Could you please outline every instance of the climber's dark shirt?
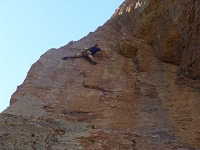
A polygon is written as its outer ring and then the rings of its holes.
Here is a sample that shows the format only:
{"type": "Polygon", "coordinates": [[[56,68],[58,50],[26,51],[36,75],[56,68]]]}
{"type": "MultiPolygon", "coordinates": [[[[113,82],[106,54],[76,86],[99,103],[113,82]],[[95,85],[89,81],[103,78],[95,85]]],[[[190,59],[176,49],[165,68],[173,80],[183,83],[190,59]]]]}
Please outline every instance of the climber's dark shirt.
{"type": "Polygon", "coordinates": [[[92,55],[99,51],[101,51],[101,49],[95,46],[90,48],[89,47],[89,51],[93,54],[92,55]]]}

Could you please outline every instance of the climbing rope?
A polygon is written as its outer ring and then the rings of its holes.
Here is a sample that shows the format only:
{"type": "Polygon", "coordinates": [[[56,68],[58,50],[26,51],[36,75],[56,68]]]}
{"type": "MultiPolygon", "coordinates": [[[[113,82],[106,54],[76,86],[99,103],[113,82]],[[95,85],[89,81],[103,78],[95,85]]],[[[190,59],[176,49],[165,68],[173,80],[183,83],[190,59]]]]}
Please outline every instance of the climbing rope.
{"type": "Polygon", "coordinates": [[[45,148],[46,145],[53,135],[58,128],[60,126],[58,125],[53,131],[51,135],[49,137],[45,142],[44,145],[41,146],[41,149],[45,148]]]}

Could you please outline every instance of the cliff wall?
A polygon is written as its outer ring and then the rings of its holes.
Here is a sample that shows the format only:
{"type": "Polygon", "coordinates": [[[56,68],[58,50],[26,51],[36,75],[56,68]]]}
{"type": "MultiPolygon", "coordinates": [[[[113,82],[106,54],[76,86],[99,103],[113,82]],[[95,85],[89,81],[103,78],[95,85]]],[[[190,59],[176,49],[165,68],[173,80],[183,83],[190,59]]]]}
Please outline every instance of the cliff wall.
{"type": "Polygon", "coordinates": [[[0,149],[14,149],[14,147],[29,149],[128,149],[154,150],[159,149],[165,150],[174,149],[180,150],[187,149],[200,149],[200,102],[199,83],[200,57],[199,53],[200,47],[200,37],[199,33],[200,19],[200,0],[171,0],[167,1],[159,0],[126,0],[116,11],[108,21],[94,32],[89,34],[78,41],[73,41],[58,49],[51,49],[41,56],[39,60],[31,67],[23,84],[18,87],[16,92],[12,96],[9,108],[2,113],[0,119],[1,142],[0,149]],[[64,55],[72,55],[84,47],[92,46],[97,43],[106,50],[98,53],[94,56],[98,64],[93,66],[86,58],[72,59],[65,61],[61,60],[64,55]]]}

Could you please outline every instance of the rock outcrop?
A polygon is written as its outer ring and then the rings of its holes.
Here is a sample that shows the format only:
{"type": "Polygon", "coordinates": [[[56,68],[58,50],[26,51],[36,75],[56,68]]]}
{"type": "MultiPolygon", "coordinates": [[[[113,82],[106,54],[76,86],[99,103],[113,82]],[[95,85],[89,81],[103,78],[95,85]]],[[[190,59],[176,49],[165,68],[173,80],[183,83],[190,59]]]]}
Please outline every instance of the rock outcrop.
{"type": "Polygon", "coordinates": [[[161,150],[189,150],[200,149],[200,94],[199,90],[200,82],[200,52],[200,0],[171,0],[167,1],[159,0],[126,0],[116,11],[108,21],[94,32],[75,42],[73,41],[58,49],[51,49],[41,56],[39,60],[31,67],[23,84],[18,87],[16,92],[12,96],[9,108],[4,111],[0,116],[0,149],[67,149],[99,149],[107,149],[153,150],[157,149],[161,150]],[[85,46],[91,46],[97,43],[107,50],[99,52],[94,56],[99,65],[92,65],[87,59],[83,58],[70,59],[64,62],[61,58],[65,55],[71,55],[77,52],[85,46]]]}

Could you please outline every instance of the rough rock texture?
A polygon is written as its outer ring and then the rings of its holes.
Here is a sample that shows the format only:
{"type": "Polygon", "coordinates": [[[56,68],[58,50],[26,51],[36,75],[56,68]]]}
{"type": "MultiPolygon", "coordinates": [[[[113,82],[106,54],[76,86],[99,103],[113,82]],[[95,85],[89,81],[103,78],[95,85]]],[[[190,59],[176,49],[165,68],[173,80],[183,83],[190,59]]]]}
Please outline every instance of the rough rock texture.
{"type": "Polygon", "coordinates": [[[200,22],[200,0],[126,0],[116,11],[111,18],[102,26],[97,29],[94,33],[90,33],[85,37],[75,42],[73,41],[58,49],[50,49],[32,66],[23,84],[18,87],[16,92],[12,95],[10,107],[3,112],[0,116],[0,149],[35,149],[72,150],[76,149],[101,150],[115,149],[120,150],[196,150],[200,149],[200,94],[199,90],[200,84],[200,56],[199,52],[200,48],[200,36],[199,32],[200,22]],[[109,50],[99,52],[94,56],[99,65],[92,65],[84,58],[70,59],[64,62],[61,58],[65,55],[71,55],[77,52],[84,47],[93,45],[98,43],[103,47],[109,50]]]}

